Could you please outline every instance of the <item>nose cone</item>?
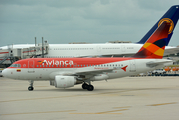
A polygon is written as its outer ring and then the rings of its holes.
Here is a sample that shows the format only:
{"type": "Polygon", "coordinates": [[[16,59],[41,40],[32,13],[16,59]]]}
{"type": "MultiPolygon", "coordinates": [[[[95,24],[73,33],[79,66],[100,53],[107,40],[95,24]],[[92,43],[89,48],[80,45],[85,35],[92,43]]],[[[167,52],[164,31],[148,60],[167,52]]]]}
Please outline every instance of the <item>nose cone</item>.
{"type": "Polygon", "coordinates": [[[7,73],[7,69],[4,69],[2,72],[2,76],[7,77],[8,71],[7,73]]]}

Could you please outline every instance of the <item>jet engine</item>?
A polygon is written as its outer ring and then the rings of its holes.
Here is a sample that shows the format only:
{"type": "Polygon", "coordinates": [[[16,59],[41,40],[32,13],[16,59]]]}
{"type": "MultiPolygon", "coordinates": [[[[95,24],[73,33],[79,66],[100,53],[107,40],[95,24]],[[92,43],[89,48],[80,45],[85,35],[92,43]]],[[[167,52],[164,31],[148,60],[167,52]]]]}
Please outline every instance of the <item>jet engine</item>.
{"type": "Polygon", "coordinates": [[[75,77],[73,76],[55,76],[55,87],[58,88],[65,88],[72,87],[76,84],[81,84],[82,82],[81,81],[77,81],[75,77]]]}

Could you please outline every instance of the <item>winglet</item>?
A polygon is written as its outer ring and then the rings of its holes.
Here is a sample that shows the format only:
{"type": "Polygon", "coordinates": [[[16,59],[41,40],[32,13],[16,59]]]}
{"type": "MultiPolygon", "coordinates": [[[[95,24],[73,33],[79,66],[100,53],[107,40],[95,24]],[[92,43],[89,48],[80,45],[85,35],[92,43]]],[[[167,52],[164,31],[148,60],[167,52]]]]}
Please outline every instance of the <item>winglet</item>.
{"type": "Polygon", "coordinates": [[[138,58],[157,58],[159,59],[163,58],[164,50],[166,45],[166,41],[164,40],[168,37],[168,33],[170,28],[171,23],[168,21],[164,21],[157,29],[149,38],[147,41],[141,48],[133,57],[138,58]]]}

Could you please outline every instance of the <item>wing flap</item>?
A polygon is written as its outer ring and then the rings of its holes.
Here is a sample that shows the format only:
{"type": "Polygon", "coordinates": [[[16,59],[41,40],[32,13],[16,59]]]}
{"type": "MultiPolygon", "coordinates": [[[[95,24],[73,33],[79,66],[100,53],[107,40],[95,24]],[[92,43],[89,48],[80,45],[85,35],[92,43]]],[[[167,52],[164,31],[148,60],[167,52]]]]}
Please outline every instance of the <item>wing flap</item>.
{"type": "Polygon", "coordinates": [[[99,74],[105,72],[111,72],[117,68],[113,68],[115,69],[106,69],[100,70],[98,69],[85,71],[79,71],[74,74],[76,75],[94,75],[99,74]]]}
{"type": "Polygon", "coordinates": [[[84,78],[82,77],[85,76],[86,76],[85,79],[86,77],[89,78],[99,74],[103,74],[105,72],[109,72],[107,73],[111,72],[115,72],[112,70],[115,70],[119,68],[114,68],[112,69],[101,69],[103,70],[96,69],[92,70],[80,71],[72,72],[68,71],[58,72],[53,72],[50,74],[50,78],[53,79],[54,79],[56,75],[69,76],[76,76],[84,78]]]}

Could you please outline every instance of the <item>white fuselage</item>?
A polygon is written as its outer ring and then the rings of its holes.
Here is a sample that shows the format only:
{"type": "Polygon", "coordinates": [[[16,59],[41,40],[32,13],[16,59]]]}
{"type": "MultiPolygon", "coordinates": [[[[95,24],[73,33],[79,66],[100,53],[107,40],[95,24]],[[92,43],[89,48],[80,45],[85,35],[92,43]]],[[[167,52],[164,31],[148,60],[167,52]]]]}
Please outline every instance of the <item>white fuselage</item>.
{"type": "MultiPolygon", "coordinates": [[[[54,80],[56,75],[68,75],[80,72],[85,72],[96,71],[96,72],[107,69],[113,69],[112,71],[108,72],[103,72],[98,75],[106,74],[108,77],[107,79],[111,79],[123,77],[127,76],[134,75],[141,73],[145,73],[145,72],[154,70],[155,69],[163,67],[163,64],[153,67],[147,66],[146,62],[147,63],[152,62],[161,62],[166,61],[172,63],[172,61],[171,60],[159,59],[130,59],[132,60],[127,60],[123,61],[110,63],[98,65],[93,66],[91,63],[86,63],[85,67],[81,67],[81,66],[78,62],[78,66],[76,67],[72,66],[67,68],[63,67],[64,68],[54,66],[50,68],[47,68],[42,65],[43,66],[40,66],[32,68],[8,68],[4,70],[3,69],[3,74],[6,77],[14,79],[23,80],[43,81],[44,80],[54,80]],[[127,66],[125,71],[122,69],[121,68],[125,66],[127,66]],[[20,69],[21,70],[20,72],[16,71],[20,69]],[[91,66],[88,65],[90,64],[91,66]]],[[[105,79],[100,79],[103,80],[105,79]]]]}
{"type": "MultiPolygon", "coordinates": [[[[116,57],[131,56],[138,52],[140,48],[141,48],[143,44],[127,43],[113,44],[107,43],[109,44],[49,44],[49,49],[48,54],[47,54],[43,57],[48,58],[59,58],[78,57],[112,57],[110,56],[116,57]]],[[[36,46],[33,44],[24,44],[20,45],[20,44],[18,45],[13,45],[13,48],[21,48],[19,49],[26,48],[36,46]]],[[[6,46],[0,48],[3,50],[4,52],[0,54],[0,59],[3,60],[3,58],[9,54],[8,51],[8,47],[6,46]],[[7,50],[6,54],[5,52],[5,50],[7,50]]],[[[176,47],[171,47],[167,46],[165,51],[164,55],[169,54],[167,51],[169,49],[176,49],[176,47]]],[[[9,59],[2,63],[5,64],[9,64],[11,63],[9,59]]],[[[40,54],[37,58],[41,58],[40,54]]],[[[29,51],[29,54],[31,54],[31,51],[29,51]]],[[[174,52],[169,52],[172,53],[174,52]]]]}

